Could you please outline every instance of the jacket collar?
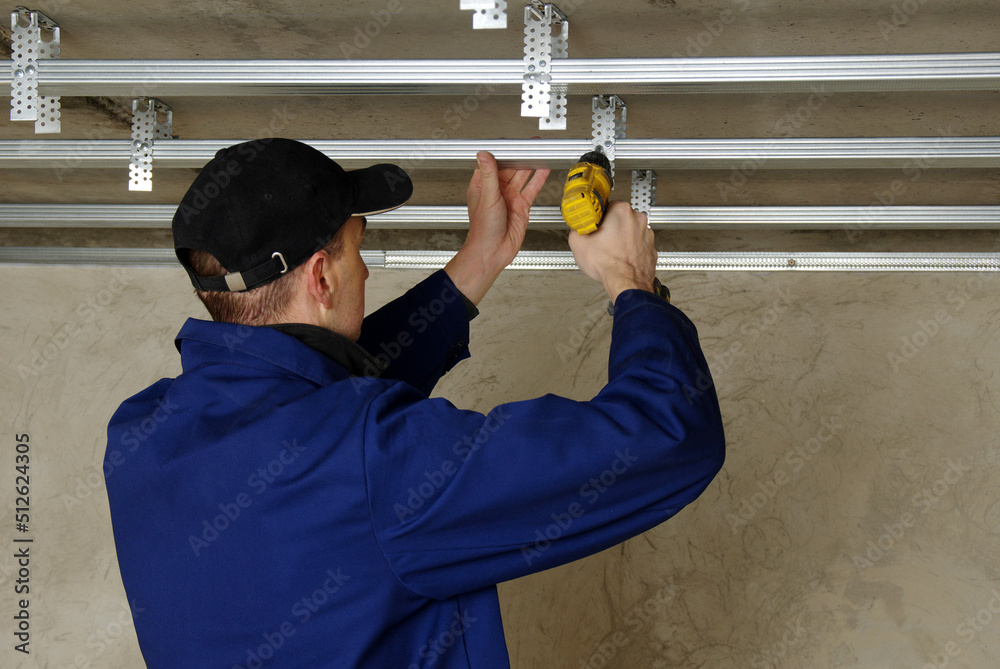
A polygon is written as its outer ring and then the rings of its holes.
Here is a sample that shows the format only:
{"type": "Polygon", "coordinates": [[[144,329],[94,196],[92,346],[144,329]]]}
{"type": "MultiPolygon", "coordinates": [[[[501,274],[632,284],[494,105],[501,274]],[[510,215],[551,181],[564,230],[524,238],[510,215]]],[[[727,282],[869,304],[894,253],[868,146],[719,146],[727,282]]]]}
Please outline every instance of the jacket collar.
{"type": "Polygon", "coordinates": [[[288,323],[266,325],[293,337],[342,365],[353,376],[379,376],[386,366],[384,362],[369,353],[355,342],[331,330],[311,324],[288,323]]]}
{"type": "Polygon", "coordinates": [[[175,345],[181,355],[183,371],[187,371],[205,363],[231,363],[248,358],[282,369],[321,385],[344,379],[351,375],[377,376],[383,368],[383,364],[358,345],[336,333],[319,327],[300,324],[255,327],[188,318],[175,338],[175,345]]]}

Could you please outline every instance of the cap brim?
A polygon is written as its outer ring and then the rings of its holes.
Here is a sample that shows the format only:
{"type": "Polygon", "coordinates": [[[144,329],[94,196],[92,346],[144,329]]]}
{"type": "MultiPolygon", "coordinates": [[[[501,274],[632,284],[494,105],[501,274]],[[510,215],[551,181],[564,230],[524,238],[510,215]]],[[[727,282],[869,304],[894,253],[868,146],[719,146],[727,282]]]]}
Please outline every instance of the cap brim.
{"type": "Polygon", "coordinates": [[[369,216],[393,210],[405,204],[413,194],[412,181],[402,168],[391,164],[379,164],[367,168],[346,172],[356,187],[357,198],[352,213],[357,216],[369,216]]]}

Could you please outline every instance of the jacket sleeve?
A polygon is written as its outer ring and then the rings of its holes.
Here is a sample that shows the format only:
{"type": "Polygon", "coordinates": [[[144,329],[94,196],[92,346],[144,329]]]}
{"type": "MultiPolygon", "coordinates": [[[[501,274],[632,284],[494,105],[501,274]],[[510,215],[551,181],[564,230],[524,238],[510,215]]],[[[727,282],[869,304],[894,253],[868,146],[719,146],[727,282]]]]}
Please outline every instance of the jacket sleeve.
{"type": "Polygon", "coordinates": [[[358,343],[370,353],[389,364],[381,376],[388,379],[405,381],[429,396],[436,382],[458,362],[470,356],[468,349],[469,333],[469,318],[462,295],[444,270],[439,270],[400,297],[374,312],[364,319],[358,343]]]}
{"type": "Polygon", "coordinates": [[[721,468],[724,458],[724,434],[718,402],[694,326],[679,310],[646,292],[634,290],[619,295],[614,319],[607,385],[590,402],[578,402],[553,395],[499,406],[487,414],[459,410],[443,399],[422,399],[410,388],[396,383],[371,405],[365,424],[365,462],[370,508],[375,532],[387,560],[403,584],[421,596],[445,598],[562,564],[605,549],[660,524],[698,496],[721,468]]]}

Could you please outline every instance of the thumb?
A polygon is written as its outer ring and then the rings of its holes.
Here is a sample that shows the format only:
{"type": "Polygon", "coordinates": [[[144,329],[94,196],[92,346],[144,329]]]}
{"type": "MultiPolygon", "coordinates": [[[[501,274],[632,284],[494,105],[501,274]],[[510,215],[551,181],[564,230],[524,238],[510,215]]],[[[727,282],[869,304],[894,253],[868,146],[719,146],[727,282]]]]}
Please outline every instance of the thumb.
{"type": "Polygon", "coordinates": [[[481,151],[477,153],[477,161],[481,178],[481,185],[483,193],[499,193],[498,167],[494,156],[490,153],[486,151],[481,151]]]}

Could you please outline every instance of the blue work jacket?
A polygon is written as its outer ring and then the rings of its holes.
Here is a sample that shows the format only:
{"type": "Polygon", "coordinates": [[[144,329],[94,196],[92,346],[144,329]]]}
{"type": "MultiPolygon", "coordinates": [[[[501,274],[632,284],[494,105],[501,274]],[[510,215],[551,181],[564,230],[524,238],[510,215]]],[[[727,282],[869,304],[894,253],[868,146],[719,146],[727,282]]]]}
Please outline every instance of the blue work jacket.
{"type": "Polygon", "coordinates": [[[698,496],[723,465],[724,435],[718,404],[694,326],[678,309],[647,291],[622,292],[615,304],[607,386],[585,403],[552,395],[500,405],[486,414],[459,409],[444,399],[427,397],[435,382],[455,361],[467,356],[468,320],[457,290],[442,270],[366,319],[360,342],[387,367],[380,377],[351,375],[346,365],[280,330],[189,319],[176,337],[183,373],[159,381],[124,402],[110,420],[105,469],[118,560],[141,651],[149,667],[236,669],[262,668],[485,669],[509,667],[495,584],[596,553],[661,523],[698,496]]]}

